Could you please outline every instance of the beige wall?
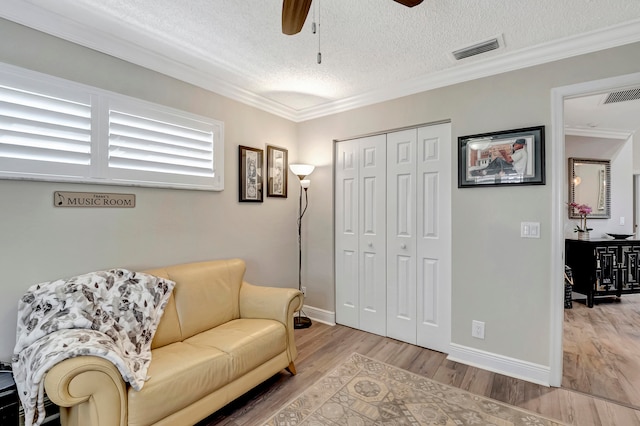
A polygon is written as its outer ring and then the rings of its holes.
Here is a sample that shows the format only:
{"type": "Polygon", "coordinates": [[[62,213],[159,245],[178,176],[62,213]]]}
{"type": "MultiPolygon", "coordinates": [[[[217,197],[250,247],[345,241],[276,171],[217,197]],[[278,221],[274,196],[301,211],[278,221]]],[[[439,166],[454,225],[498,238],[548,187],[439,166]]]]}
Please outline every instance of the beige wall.
{"type": "Polygon", "coordinates": [[[332,158],[333,140],[446,119],[452,120],[453,195],[452,200],[453,253],[452,298],[452,341],[461,345],[545,366],[550,365],[550,275],[551,185],[514,187],[457,188],[457,140],[460,136],[540,125],[546,125],[547,179],[554,161],[550,154],[552,144],[561,142],[551,140],[551,88],[640,71],[640,43],[456,85],[302,123],[299,127],[301,159],[323,165],[313,176],[314,188],[308,222],[314,224],[308,235],[309,276],[308,291],[311,305],[330,310],[334,307],[332,233],[333,229],[332,158]],[[520,239],[520,221],[540,222],[542,237],[538,239],[520,239]],[[472,319],[486,322],[486,339],[480,340],[470,337],[472,319]]]}
{"type": "Polygon", "coordinates": [[[290,180],[288,200],[268,199],[260,205],[237,203],[237,144],[263,147],[267,142],[290,148],[290,159],[318,164],[309,192],[310,206],[305,221],[305,284],[308,290],[308,305],[334,312],[333,249],[333,140],[445,119],[452,120],[453,195],[452,202],[453,240],[453,276],[452,339],[454,343],[542,365],[549,365],[550,309],[549,305],[551,185],[504,188],[456,188],[457,136],[540,125],[547,126],[547,170],[559,159],[551,158],[551,124],[550,90],[555,87],[639,71],[640,43],[439,89],[310,121],[295,124],[165,76],[0,20],[0,61],[40,71],[224,120],[226,145],[225,190],[222,194],[134,188],[139,206],[132,211],[80,210],[67,212],[50,207],[53,190],[117,190],[74,185],[1,181],[0,231],[4,293],[0,305],[0,359],[6,359],[14,342],[16,300],[30,283],[111,266],[142,268],[168,263],[238,255],[249,261],[249,280],[262,284],[296,286],[296,258],[295,221],[298,187],[290,180]],[[541,222],[542,239],[520,239],[520,221],[541,222]],[[470,338],[472,319],[486,322],[486,340],[470,338]]]}
{"type": "Polygon", "coordinates": [[[285,199],[267,198],[261,203],[238,203],[238,144],[264,148],[266,143],[288,148],[291,161],[296,159],[296,127],[294,123],[151,71],[8,22],[0,19],[0,61],[196,113],[223,121],[225,126],[225,191],[210,192],[0,180],[0,289],[0,360],[9,360],[15,343],[17,301],[31,284],[104,268],[123,267],[136,270],[176,263],[217,258],[240,257],[248,261],[247,279],[254,284],[297,287],[297,238],[296,233],[297,181],[290,179],[289,192],[295,195],[285,199]],[[62,209],[53,207],[53,194],[55,190],[135,193],[137,205],[134,209],[62,209]]]}

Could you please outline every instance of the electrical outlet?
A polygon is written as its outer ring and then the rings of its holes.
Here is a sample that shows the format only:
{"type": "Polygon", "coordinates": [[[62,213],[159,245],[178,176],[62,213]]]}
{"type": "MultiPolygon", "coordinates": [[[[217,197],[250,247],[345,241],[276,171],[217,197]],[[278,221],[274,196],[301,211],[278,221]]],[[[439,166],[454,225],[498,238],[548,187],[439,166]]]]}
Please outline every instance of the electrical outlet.
{"type": "Polygon", "coordinates": [[[307,287],[303,286],[302,285],[301,290],[304,296],[306,296],[306,288],[307,287]]]}
{"type": "Polygon", "coordinates": [[[473,320],[472,323],[472,337],[478,338],[480,339],[484,339],[485,335],[485,323],[480,321],[473,320]]]}

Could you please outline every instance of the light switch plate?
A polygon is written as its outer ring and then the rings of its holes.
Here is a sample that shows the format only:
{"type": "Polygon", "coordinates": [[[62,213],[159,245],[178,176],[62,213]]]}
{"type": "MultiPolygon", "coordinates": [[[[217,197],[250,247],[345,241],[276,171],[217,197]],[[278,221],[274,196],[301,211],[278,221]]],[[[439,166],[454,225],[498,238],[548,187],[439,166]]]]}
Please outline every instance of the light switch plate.
{"type": "Polygon", "coordinates": [[[540,238],[540,222],[521,222],[521,238],[540,238]]]}

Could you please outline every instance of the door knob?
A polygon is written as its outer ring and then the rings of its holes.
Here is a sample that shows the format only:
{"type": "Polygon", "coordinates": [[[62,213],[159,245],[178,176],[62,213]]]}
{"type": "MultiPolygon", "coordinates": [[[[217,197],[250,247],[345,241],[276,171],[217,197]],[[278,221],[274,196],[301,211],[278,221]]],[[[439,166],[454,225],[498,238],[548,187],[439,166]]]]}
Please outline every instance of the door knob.
{"type": "Polygon", "coordinates": [[[371,242],[369,242],[368,245],[368,247],[372,248],[373,247],[373,243],[371,242]]]}
{"type": "Polygon", "coordinates": [[[404,250],[407,248],[406,244],[401,244],[400,248],[404,250]]]}

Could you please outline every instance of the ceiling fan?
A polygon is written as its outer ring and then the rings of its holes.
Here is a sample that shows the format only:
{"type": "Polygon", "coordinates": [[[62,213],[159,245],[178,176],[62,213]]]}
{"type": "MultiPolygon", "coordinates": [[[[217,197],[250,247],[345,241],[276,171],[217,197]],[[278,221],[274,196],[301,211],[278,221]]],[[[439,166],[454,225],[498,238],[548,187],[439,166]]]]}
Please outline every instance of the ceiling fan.
{"type": "MultiPolygon", "coordinates": [[[[282,32],[287,35],[294,35],[301,31],[309,11],[312,0],[283,0],[282,19],[282,32]]],[[[424,0],[393,0],[407,7],[413,7],[421,3],[424,0]]]]}

